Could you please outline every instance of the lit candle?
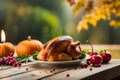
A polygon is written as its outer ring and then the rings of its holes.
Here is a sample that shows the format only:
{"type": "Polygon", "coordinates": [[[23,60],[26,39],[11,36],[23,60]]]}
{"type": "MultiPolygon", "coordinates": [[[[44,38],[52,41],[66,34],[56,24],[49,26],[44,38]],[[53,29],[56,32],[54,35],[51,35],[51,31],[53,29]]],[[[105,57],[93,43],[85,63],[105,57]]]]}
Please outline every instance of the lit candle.
{"type": "Polygon", "coordinates": [[[4,30],[1,30],[1,41],[3,44],[6,40],[5,34],[4,30]]]}
{"type": "Polygon", "coordinates": [[[1,30],[1,38],[0,51],[0,57],[8,56],[12,53],[14,53],[15,49],[13,44],[9,42],[5,42],[6,40],[5,34],[4,30],[1,30]]]}

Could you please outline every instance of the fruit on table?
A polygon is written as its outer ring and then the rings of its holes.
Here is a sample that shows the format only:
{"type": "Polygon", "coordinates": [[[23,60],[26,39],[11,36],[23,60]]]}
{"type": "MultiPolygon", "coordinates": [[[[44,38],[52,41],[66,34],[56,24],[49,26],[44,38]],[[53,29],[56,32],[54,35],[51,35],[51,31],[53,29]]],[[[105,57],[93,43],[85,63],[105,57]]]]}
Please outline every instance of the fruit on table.
{"type": "Polygon", "coordinates": [[[101,56],[99,55],[92,55],[90,59],[90,61],[94,66],[99,67],[101,64],[103,60],[101,56]]]}
{"type": "Polygon", "coordinates": [[[111,56],[110,52],[106,52],[106,50],[105,50],[99,54],[101,55],[103,59],[103,63],[107,63],[111,60],[111,56]]]}
{"type": "Polygon", "coordinates": [[[43,46],[43,45],[39,40],[31,39],[30,35],[29,37],[28,35],[28,40],[24,40],[18,43],[18,45],[16,47],[16,52],[18,56],[28,56],[34,54],[35,52],[39,52],[43,46]]]}
{"type": "Polygon", "coordinates": [[[92,50],[90,52],[89,50],[87,54],[91,56],[97,54],[97,52],[95,52],[92,45],[89,40],[86,40],[87,44],[88,42],[92,50]]]}
{"type": "Polygon", "coordinates": [[[22,65],[19,61],[18,63],[16,59],[13,55],[13,53],[10,53],[9,56],[0,58],[0,65],[7,65],[16,67],[20,67],[22,65]]]}
{"type": "Polygon", "coordinates": [[[5,43],[0,44],[0,58],[6,56],[10,55],[10,53],[14,53],[15,49],[13,44],[9,42],[5,42],[5,43]]]}
{"type": "Polygon", "coordinates": [[[77,59],[81,53],[80,43],[78,42],[73,42],[73,41],[72,37],[68,36],[61,36],[57,37],[47,42],[42,48],[40,52],[37,57],[38,60],[49,61],[64,61],[62,60],[66,61],[70,60],[74,59],[72,58],[77,59]]]}

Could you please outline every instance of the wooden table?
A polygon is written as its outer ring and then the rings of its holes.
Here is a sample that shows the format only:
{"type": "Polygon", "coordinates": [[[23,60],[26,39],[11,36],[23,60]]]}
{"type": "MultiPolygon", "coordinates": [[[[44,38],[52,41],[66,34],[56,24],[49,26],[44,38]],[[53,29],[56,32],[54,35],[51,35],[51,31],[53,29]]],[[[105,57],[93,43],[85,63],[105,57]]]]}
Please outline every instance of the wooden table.
{"type": "Polygon", "coordinates": [[[22,65],[22,67],[18,67],[6,66],[0,66],[0,80],[120,80],[120,79],[118,79],[120,75],[120,59],[112,59],[109,64],[104,64],[100,67],[98,68],[94,67],[93,66],[91,71],[90,68],[91,67],[86,68],[82,68],[78,67],[74,68],[54,68],[46,66],[40,66],[38,62],[32,62],[25,64],[22,65]],[[66,77],[66,75],[68,75],[69,73],[69,77],[66,77]]]}

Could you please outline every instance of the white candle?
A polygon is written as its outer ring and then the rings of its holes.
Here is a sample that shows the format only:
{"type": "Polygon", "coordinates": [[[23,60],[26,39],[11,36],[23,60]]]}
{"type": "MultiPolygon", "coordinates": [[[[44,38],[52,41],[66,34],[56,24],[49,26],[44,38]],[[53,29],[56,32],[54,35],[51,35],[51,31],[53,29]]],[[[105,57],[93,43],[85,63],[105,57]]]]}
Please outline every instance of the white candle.
{"type": "Polygon", "coordinates": [[[3,44],[6,40],[5,34],[4,30],[1,30],[1,41],[3,44]]]}

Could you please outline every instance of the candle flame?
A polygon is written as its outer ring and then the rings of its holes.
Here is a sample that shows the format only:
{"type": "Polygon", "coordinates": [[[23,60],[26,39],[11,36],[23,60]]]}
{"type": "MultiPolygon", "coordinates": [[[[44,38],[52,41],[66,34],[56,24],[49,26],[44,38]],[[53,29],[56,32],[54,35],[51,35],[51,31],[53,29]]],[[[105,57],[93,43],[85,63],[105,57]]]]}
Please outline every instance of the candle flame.
{"type": "Polygon", "coordinates": [[[5,34],[4,30],[1,30],[1,42],[5,42],[6,40],[5,34]]]}

